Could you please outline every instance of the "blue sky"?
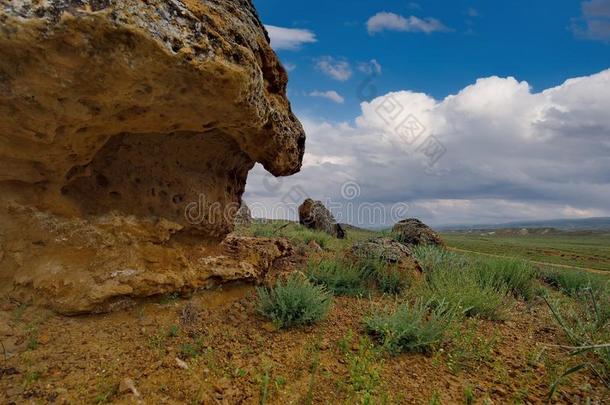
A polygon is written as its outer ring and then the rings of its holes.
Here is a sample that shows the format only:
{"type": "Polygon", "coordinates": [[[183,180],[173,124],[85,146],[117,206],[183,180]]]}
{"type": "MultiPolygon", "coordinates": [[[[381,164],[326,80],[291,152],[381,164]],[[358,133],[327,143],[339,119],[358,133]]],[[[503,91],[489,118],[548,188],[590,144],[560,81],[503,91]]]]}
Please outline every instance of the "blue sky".
{"type": "Polygon", "coordinates": [[[419,2],[397,1],[324,1],[290,2],[278,0],[256,0],[255,4],[265,24],[283,27],[309,30],[315,35],[317,42],[304,44],[297,50],[278,50],[281,60],[296,67],[290,74],[290,97],[296,110],[306,114],[313,114],[333,120],[351,119],[359,108],[358,85],[368,76],[357,70],[357,64],[375,59],[382,66],[382,74],[374,80],[380,95],[400,88],[424,92],[438,99],[455,93],[478,78],[490,76],[513,76],[520,80],[526,80],[535,91],[558,85],[570,77],[583,76],[598,72],[610,66],[610,48],[606,42],[585,39],[575,33],[575,27],[583,24],[581,2],[561,0],[511,1],[450,1],[424,0],[419,2]],[[435,18],[447,27],[447,31],[430,33],[385,31],[370,35],[367,31],[367,20],[379,12],[390,12],[404,17],[435,18]],[[326,55],[350,63],[353,73],[349,80],[343,81],[334,80],[315,68],[316,61],[326,55]],[[315,90],[322,91],[335,90],[346,100],[342,105],[305,96],[315,90]]]}
{"type": "Polygon", "coordinates": [[[496,223],[517,220],[610,216],[610,34],[610,0],[560,1],[537,0],[533,1],[324,1],[290,2],[275,0],[255,0],[255,4],[270,35],[272,45],[289,71],[289,98],[308,135],[302,172],[271,184],[267,173],[258,165],[249,177],[245,198],[259,216],[296,218],[296,207],[276,210],[308,196],[326,202],[341,221],[363,226],[389,226],[401,216],[416,216],[431,224],[496,223]],[[357,207],[373,205],[384,207],[382,215],[371,219],[353,212],[357,207]]]}

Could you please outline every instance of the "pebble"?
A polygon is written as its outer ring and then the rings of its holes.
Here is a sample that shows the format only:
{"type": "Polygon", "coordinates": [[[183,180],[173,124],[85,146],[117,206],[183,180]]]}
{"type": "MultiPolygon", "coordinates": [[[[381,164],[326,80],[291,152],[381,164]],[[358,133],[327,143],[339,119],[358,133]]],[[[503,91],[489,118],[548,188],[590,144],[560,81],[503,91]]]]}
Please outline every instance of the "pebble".
{"type": "Polygon", "coordinates": [[[119,392],[120,394],[124,394],[130,392],[137,398],[140,398],[140,394],[135,385],[134,381],[130,378],[124,378],[121,382],[119,386],[119,392]]]}
{"type": "Polygon", "coordinates": [[[188,364],[182,360],[176,357],[175,360],[178,367],[185,370],[188,370],[189,368],[188,364]]]}

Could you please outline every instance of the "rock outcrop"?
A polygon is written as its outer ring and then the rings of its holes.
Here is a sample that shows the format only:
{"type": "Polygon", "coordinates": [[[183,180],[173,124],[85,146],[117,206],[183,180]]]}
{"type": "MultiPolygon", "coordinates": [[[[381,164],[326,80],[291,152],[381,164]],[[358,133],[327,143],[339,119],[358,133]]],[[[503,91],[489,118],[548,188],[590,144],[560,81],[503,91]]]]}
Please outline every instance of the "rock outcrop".
{"type": "Polygon", "coordinates": [[[342,226],[336,222],[332,214],[324,205],[321,201],[315,201],[308,198],[299,206],[299,223],[311,229],[322,231],[340,239],[345,238],[346,234],[342,226]]]}
{"type": "Polygon", "coordinates": [[[392,231],[397,234],[398,240],[407,245],[424,245],[443,246],[444,243],[438,234],[425,224],[419,220],[414,218],[411,218],[402,220],[395,224],[392,231]]]}
{"type": "Polygon", "coordinates": [[[252,223],[252,219],[251,212],[249,208],[246,203],[242,200],[241,205],[235,216],[234,221],[235,225],[238,226],[247,226],[251,224],[252,223]]]}
{"type": "Polygon", "coordinates": [[[26,285],[52,305],[68,312],[97,305],[109,296],[142,296],[175,288],[200,285],[206,277],[217,280],[237,278],[238,274],[215,274],[211,249],[230,234],[249,171],[258,161],[275,176],[291,175],[300,169],[306,137],[286,98],[287,75],[270,46],[269,39],[250,0],[97,1],[92,0],[22,1],[0,3],[0,230],[0,284],[11,289],[14,281],[23,296],[26,285]],[[172,276],[187,282],[157,278],[156,269],[167,265],[172,276]],[[100,283],[117,285],[112,295],[95,289],[100,283]],[[88,297],[74,305],[70,291],[88,297]],[[116,282],[128,276],[134,281],[116,282]]]}

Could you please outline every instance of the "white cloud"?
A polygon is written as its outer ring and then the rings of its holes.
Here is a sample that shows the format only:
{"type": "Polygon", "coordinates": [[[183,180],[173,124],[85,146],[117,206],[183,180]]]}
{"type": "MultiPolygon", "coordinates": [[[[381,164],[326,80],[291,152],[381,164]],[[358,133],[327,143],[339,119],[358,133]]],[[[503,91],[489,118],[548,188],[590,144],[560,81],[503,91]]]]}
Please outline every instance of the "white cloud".
{"type": "Polygon", "coordinates": [[[317,42],[316,36],[312,31],[304,29],[297,29],[280,27],[269,25],[265,25],[271,40],[271,45],[274,50],[297,50],[304,44],[317,42]]]}
{"type": "Polygon", "coordinates": [[[359,64],[358,66],[358,70],[368,75],[380,75],[382,72],[382,68],[380,64],[378,63],[376,59],[373,59],[368,62],[364,62],[359,64]]]}
{"type": "Polygon", "coordinates": [[[326,56],[317,60],[316,64],[316,68],[328,76],[335,80],[342,81],[346,81],[350,78],[352,74],[352,70],[350,65],[348,61],[342,60],[338,60],[330,56],[326,56]]]}
{"type": "Polygon", "coordinates": [[[283,63],[283,65],[286,70],[286,71],[290,72],[294,71],[297,67],[296,64],[288,62],[283,63]]]}
{"type": "Polygon", "coordinates": [[[415,32],[423,32],[428,34],[434,32],[445,32],[449,30],[443,23],[436,19],[432,18],[426,18],[422,19],[415,16],[410,16],[406,18],[398,14],[387,12],[379,12],[367,20],[367,29],[370,35],[386,30],[394,31],[415,32]]]}
{"type": "Polygon", "coordinates": [[[340,94],[333,90],[323,92],[317,90],[310,93],[309,92],[309,96],[314,97],[319,97],[328,99],[336,103],[340,104],[344,103],[344,99],[340,94]]]}
{"type": "MultiPolygon", "coordinates": [[[[304,167],[299,174],[279,180],[279,187],[270,189],[264,182],[265,171],[258,167],[250,174],[246,199],[270,207],[297,189],[314,198],[344,203],[334,211],[340,215],[348,205],[340,193],[344,181],[356,181],[360,187],[361,195],[350,203],[375,202],[387,207],[397,203],[407,203],[410,207],[409,215],[417,216],[433,224],[464,223],[489,223],[526,219],[547,219],[558,217],[610,216],[610,113],[610,69],[593,75],[569,80],[559,86],[535,93],[527,83],[511,78],[490,77],[480,79],[453,95],[439,101],[425,94],[408,91],[393,92],[361,105],[362,112],[353,123],[329,123],[313,119],[302,119],[308,135],[304,167]],[[421,146],[431,134],[446,148],[446,153],[432,167],[421,146]],[[408,119],[401,128],[404,119],[413,116],[426,129],[418,139],[413,139],[417,128],[408,119]]],[[[360,225],[374,225],[362,219],[360,225]]]]}
{"type": "Polygon", "coordinates": [[[590,0],[581,2],[582,16],[572,20],[572,30],[577,37],[594,40],[598,40],[610,43],[610,0],[590,0]]]}

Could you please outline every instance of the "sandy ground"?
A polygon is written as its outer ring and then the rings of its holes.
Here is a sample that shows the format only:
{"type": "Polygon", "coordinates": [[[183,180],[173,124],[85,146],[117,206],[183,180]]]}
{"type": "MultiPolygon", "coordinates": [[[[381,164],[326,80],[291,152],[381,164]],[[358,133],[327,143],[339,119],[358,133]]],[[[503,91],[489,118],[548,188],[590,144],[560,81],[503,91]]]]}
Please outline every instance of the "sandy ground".
{"type": "MultiPolygon", "coordinates": [[[[189,298],[166,297],[141,303],[124,312],[80,317],[64,317],[32,307],[22,307],[4,300],[0,314],[0,330],[6,356],[0,365],[0,400],[2,404],[41,403],[132,403],[158,404],[206,403],[357,403],[372,399],[372,403],[451,403],[464,403],[469,395],[477,403],[544,403],[550,382],[568,366],[566,353],[549,345],[566,343],[543,303],[515,303],[505,321],[469,320],[451,334],[451,341],[433,354],[403,354],[395,357],[379,356],[367,341],[363,341],[362,319],[376,306],[392,305],[395,299],[382,296],[370,298],[336,298],[327,319],[315,326],[278,331],[256,312],[253,287],[235,284],[222,290],[200,292],[189,298]],[[138,394],[130,390],[128,378],[138,394]]],[[[560,403],[609,403],[609,392],[585,371],[562,384],[553,401],[560,403]]]]}

